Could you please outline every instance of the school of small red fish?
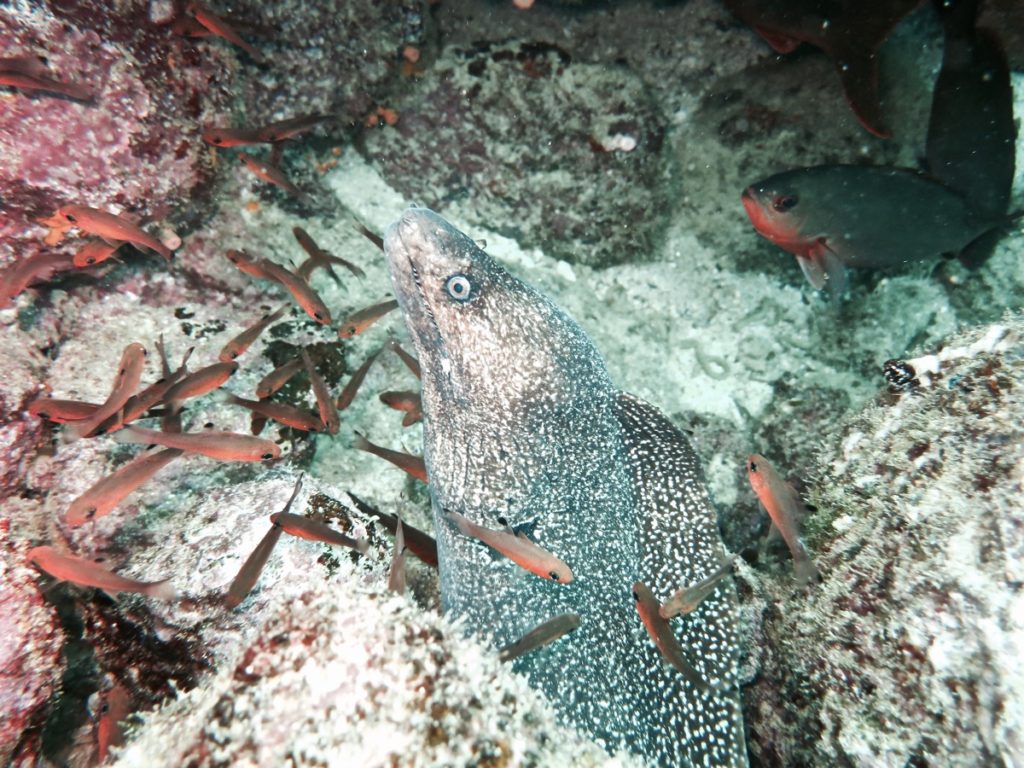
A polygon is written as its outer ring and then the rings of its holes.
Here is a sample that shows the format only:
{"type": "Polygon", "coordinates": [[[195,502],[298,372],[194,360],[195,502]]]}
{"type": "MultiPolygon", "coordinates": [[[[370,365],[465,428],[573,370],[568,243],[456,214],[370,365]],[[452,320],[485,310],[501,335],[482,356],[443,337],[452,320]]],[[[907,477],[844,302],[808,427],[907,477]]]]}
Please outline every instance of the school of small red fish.
{"type": "MultiPolygon", "coordinates": [[[[954,106],[939,82],[929,132],[930,178],[911,170],[839,165],[794,170],[749,185],[741,201],[757,232],[796,256],[810,284],[839,298],[847,289],[846,267],[883,267],[951,252],[980,265],[995,242],[991,237],[1014,219],[1008,211],[1014,137],[1006,61],[994,37],[974,32],[974,3],[965,3],[944,14],[948,40],[968,41],[968,55],[945,63],[947,80],[985,83],[987,100],[997,104],[982,126],[954,106]],[[840,188],[846,197],[862,188],[878,205],[879,213],[852,212],[847,199],[833,200],[840,188]],[[1002,186],[982,209],[970,202],[983,186],[989,192],[993,166],[1000,166],[1002,186]],[[886,214],[935,220],[920,233],[887,224],[886,214]],[[894,198],[912,198],[914,210],[891,209],[894,198]]],[[[223,462],[274,462],[283,459],[280,445],[259,435],[268,419],[298,431],[338,435],[342,418],[381,351],[393,352],[418,378],[418,361],[391,338],[366,356],[337,394],[313,345],[264,375],[250,398],[221,389],[245,364],[246,351],[292,308],[283,304],[228,340],[214,361],[193,361],[190,348],[175,366],[161,342],[153,351],[134,341],[126,344],[103,403],[41,396],[27,406],[30,414],[61,426],[65,440],[102,440],[150,447],[71,501],[62,518],[67,526],[82,526],[109,514],[175,459],[190,453],[223,462]],[[252,413],[252,434],[211,430],[182,431],[182,417],[191,402],[208,394],[252,413]],[[317,406],[314,412],[274,398],[286,384],[304,371],[317,406]],[[160,378],[145,384],[146,370],[159,364],[160,378]]],[[[6,307],[27,290],[41,290],[60,273],[111,267],[134,250],[160,255],[169,267],[182,239],[167,226],[81,203],[68,203],[38,221],[48,228],[47,245],[74,238],[74,254],[40,252],[11,264],[0,276],[0,307],[6,307]]],[[[917,5],[916,0],[888,3],[884,23],[863,31],[856,17],[827,30],[773,12],[754,0],[729,0],[725,2],[778,50],[788,52],[804,41],[822,48],[835,60],[851,105],[868,131],[886,136],[878,93],[877,50],[894,25],[917,5]]],[[[223,256],[244,275],[276,287],[317,324],[335,328],[339,345],[361,334],[399,306],[393,298],[373,304],[338,320],[309,280],[320,269],[338,283],[337,267],[358,278],[366,274],[357,264],[323,249],[298,225],[292,234],[308,258],[293,268],[240,249],[227,249],[223,256]]],[[[336,117],[330,114],[303,114],[256,127],[202,126],[202,138],[220,158],[231,152],[254,177],[306,205],[312,198],[279,167],[284,143],[297,141],[336,117]]],[[[251,591],[282,533],[367,553],[368,543],[291,509],[303,483],[300,475],[288,504],[270,516],[270,528],[224,593],[224,606],[237,609],[251,591]]],[[[798,532],[803,509],[798,493],[763,456],[754,454],[744,462],[751,486],[792,555],[797,586],[811,585],[820,575],[798,532]]],[[[632,588],[642,623],[668,663],[700,686],[708,685],[687,662],[667,622],[691,611],[732,572],[734,555],[702,583],[684,586],[663,604],[639,581],[632,588]]],[[[42,571],[56,579],[113,593],[136,592],[161,601],[180,597],[169,580],[143,582],[119,576],[100,562],[78,557],[56,542],[34,547],[28,557],[42,571]]],[[[68,99],[100,110],[94,92],[71,73],[52,72],[43,53],[24,49],[0,59],[0,86],[19,97],[68,99]]],[[[513,529],[491,530],[451,513],[457,528],[540,578],[566,584],[574,579],[571,566],[513,529]]],[[[399,594],[406,591],[405,552],[436,568],[437,549],[430,535],[368,505],[364,509],[395,536],[388,587],[399,594]]],[[[174,21],[173,33],[191,38],[216,38],[243,51],[252,63],[273,66],[229,21],[198,2],[187,2],[174,21]]],[[[573,631],[580,619],[565,613],[499,652],[509,661],[573,631]]],[[[423,458],[378,445],[356,430],[353,447],[380,457],[424,484],[429,482],[423,458]]],[[[118,686],[99,728],[98,760],[120,741],[116,723],[131,711],[130,696],[118,686]]],[[[401,414],[404,428],[424,418],[418,391],[381,392],[380,401],[401,414]]],[[[372,117],[391,126],[400,116],[380,106],[372,117]]],[[[358,225],[370,243],[382,248],[378,235],[358,225]]],[[[524,11],[533,3],[515,1],[524,11]]],[[[414,65],[419,53],[404,57],[414,65]]]]}

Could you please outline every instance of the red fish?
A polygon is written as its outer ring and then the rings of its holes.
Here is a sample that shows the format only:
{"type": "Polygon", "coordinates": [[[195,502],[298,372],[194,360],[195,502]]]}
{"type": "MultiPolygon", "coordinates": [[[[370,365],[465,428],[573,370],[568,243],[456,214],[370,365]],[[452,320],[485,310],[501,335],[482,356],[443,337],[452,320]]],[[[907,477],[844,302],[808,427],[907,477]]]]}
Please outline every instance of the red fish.
{"type": "Polygon", "coordinates": [[[264,259],[254,257],[243,251],[229,250],[225,255],[241,271],[258,279],[274,281],[286,289],[308,315],[323,324],[331,324],[331,313],[319,295],[306,280],[282,266],[264,259]]]}
{"type": "Polygon", "coordinates": [[[74,266],[80,268],[100,264],[112,257],[124,242],[115,240],[109,243],[101,239],[88,241],[73,257],[74,266]]]}
{"type": "Polygon", "coordinates": [[[363,332],[382,317],[398,307],[398,302],[394,300],[389,300],[365,308],[354,313],[348,317],[339,325],[338,334],[341,338],[350,338],[363,332]]]}
{"type": "Polygon", "coordinates": [[[708,690],[708,684],[694,667],[687,661],[683,650],[668,621],[661,617],[659,603],[650,590],[642,581],[633,584],[633,595],[641,619],[648,633],[663,657],[674,667],[693,685],[700,690],[708,690]]]}
{"type": "Polygon", "coordinates": [[[792,553],[797,584],[803,586],[819,577],[818,571],[799,535],[798,522],[804,511],[803,505],[792,486],[785,482],[765,458],[757,454],[747,457],[748,479],[758,498],[792,553]]]}
{"type": "Polygon", "coordinates": [[[218,362],[193,372],[182,379],[166,391],[163,401],[169,404],[177,404],[186,400],[204,395],[221,387],[238,369],[238,362],[218,362]]]}
{"type": "Polygon", "coordinates": [[[0,72],[15,72],[41,78],[49,76],[50,74],[47,57],[40,55],[26,55],[28,56],[8,57],[0,57],[0,72]]]}
{"type": "Polygon", "coordinates": [[[281,527],[285,533],[306,540],[326,543],[331,545],[347,547],[364,554],[368,549],[369,544],[366,538],[353,539],[332,528],[324,523],[296,514],[285,512],[271,514],[270,519],[272,523],[281,527]]]}
{"type": "Polygon", "coordinates": [[[224,20],[197,2],[192,1],[186,7],[186,12],[193,16],[195,20],[212,34],[225,40],[242,49],[257,63],[264,63],[264,58],[255,48],[248,43],[224,20]]]}
{"type": "Polygon", "coordinates": [[[379,399],[387,406],[405,413],[402,423],[402,427],[407,427],[422,420],[422,402],[420,393],[412,391],[390,391],[379,394],[379,399]]]}
{"type": "Polygon", "coordinates": [[[295,357],[278,366],[272,371],[261,379],[256,388],[256,398],[264,399],[269,397],[286,385],[293,376],[305,366],[301,357],[295,357]]]}
{"type": "MultiPolygon", "coordinates": [[[[409,550],[424,563],[434,568],[438,568],[438,560],[436,540],[428,534],[404,522],[403,527],[404,539],[409,550]]],[[[350,492],[349,496],[360,511],[379,520],[389,531],[394,536],[397,532],[398,517],[385,513],[370,505],[350,492]]]]}
{"type": "Polygon", "coordinates": [[[320,418],[328,433],[334,435],[340,430],[340,419],[338,411],[325,380],[320,375],[316,370],[307,352],[303,349],[301,354],[318,407],[320,418]]]}
{"type": "Polygon", "coordinates": [[[278,142],[294,138],[312,129],[321,123],[336,117],[335,115],[310,113],[274,122],[256,130],[261,142],[278,142]]]}
{"type": "Polygon", "coordinates": [[[292,229],[294,236],[300,245],[307,253],[309,258],[298,268],[297,273],[308,280],[313,271],[319,267],[324,268],[336,283],[340,283],[340,279],[334,271],[332,265],[344,266],[357,277],[364,277],[365,273],[360,267],[342,258],[333,255],[321,249],[303,228],[297,226],[292,229]]]}
{"type": "Polygon", "coordinates": [[[338,411],[347,409],[353,400],[364,380],[367,373],[380,352],[380,348],[374,352],[370,354],[367,358],[352,375],[349,381],[343,389],[338,399],[337,404],[338,411]]]}
{"type": "MultiPolygon", "coordinates": [[[[129,399],[139,386],[146,359],[146,351],[142,344],[132,343],[124,349],[111,391],[104,403],[88,418],[70,425],[71,432],[80,437],[92,436],[97,433],[99,426],[109,418],[121,412],[129,399]]],[[[119,418],[114,425],[119,426],[123,421],[119,418]]]]}
{"type": "Polygon", "coordinates": [[[376,455],[388,461],[404,471],[411,476],[425,483],[428,482],[427,474],[424,461],[422,457],[388,449],[370,442],[360,432],[355,432],[354,448],[376,455]]]}
{"type": "Polygon", "coordinates": [[[226,398],[227,402],[247,408],[254,413],[276,421],[291,428],[309,432],[319,432],[324,429],[324,425],[318,414],[312,413],[306,410],[282,403],[278,403],[267,400],[252,401],[230,394],[226,398]]]}
{"type": "MultiPolygon", "coordinates": [[[[232,582],[225,596],[225,603],[229,609],[237,607],[245,598],[255,585],[283,531],[282,527],[275,522],[270,529],[247,559],[232,582]]],[[[288,513],[298,494],[301,487],[302,479],[300,474],[289,500],[280,512],[288,513]]]]}
{"type": "Polygon", "coordinates": [[[715,590],[723,579],[731,573],[735,555],[726,558],[721,566],[714,572],[704,579],[697,583],[678,590],[662,605],[659,612],[662,618],[669,619],[675,616],[688,614],[697,608],[699,604],[715,590]]]}
{"type": "Polygon", "coordinates": [[[200,454],[223,461],[266,461],[280,458],[281,452],[279,446],[272,442],[247,435],[229,432],[207,431],[195,433],[167,433],[145,428],[131,426],[117,432],[114,439],[121,443],[154,444],[200,454]]]}
{"type": "Polygon", "coordinates": [[[102,765],[105,761],[111,746],[120,746],[124,740],[124,734],[119,724],[133,712],[131,698],[127,690],[119,684],[115,684],[111,689],[101,694],[100,716],[96,727],[97,749],[97,765],[102,765]]]}
{"type": "Polygon", "coordinates": [[[204,129],[202,137],[205,142],[218,147],[226,148],[263,143],[257,132],[252,130],[211,126],[204,129]]]}
{"type": "Polygon", "coordinates": [[[287,306],[283,306],[272,314],[266,315],[260,320],[230,340],[222,349],[218,357],[221,362],[229,362],[234,360],[246,351],[270,325],[279,320],[287,310],[287,306]]]}
{"type": "Polygon", "coordinates": [[[402,522],[400,517],[397,521],[391,563],[389,569],[388,586],[389,590],[397,594],[404,594],[406,589],[406,578],[405,557],[406,547],[402,522]]]}
{"type": "Polygon", "coordinates": [[[389,339],[386,344],[402,361],[417,379],[422,379],[422,374],[421,369],[417,359],[405,350],[393,339],[389,339]]]}
{"type": "Polygon", "coordinates": [[[574,577],[573,572],[567,564],[552,553],[532,541],[525,534],[517,534],[509,528],[502,530],[491,529],[476,524],[454,511],[446,510],[446,513],[463,535],[477,539],[524,569],[541,578],[563,584],[571,583],[574,577]]]}
{"type": "Polygon", "coordinates": [[[146,248],[158,253],[169,261],[173,256],[172,250],[134,224],[119,216],[97,209],[79,205],[66,205],[58,209],[54,218],[78,229],[82,232],[102,238],[108,241],[127,241],[138,247],[146,248]]]}
{"type": "Polygon", "coordinates": [[[542,623],[517,640],[501,648],[498,653],[499,660],[503,662],[511,661],[521,656],[545,646],[578,628],[581,622],[580,616],[574,613],[566,613],[554,617],[542,623]]]}
{"type": "Polygon", "coordinates": [[[28,413],[54,423],[60,424],[84,420],[93,415],[99,407],[98,404],[75,400],[61,399],[49,397],[39,397],[27,406],[28,413]]]}
{"type": "Polygon", "coordinates": [[[282,170],[271,164],[263,161],[247,153],[239,152],[238,157],[255,176],[262,180],[280,188],[304,202],[309,202],[309,197],[289,180],[282,170]]]}
{"type": "Polygon", "coordinates": [[[92,101],[94,97],[91,91],[83,86],[71,83],[64,83],[48,77],[42,77],[11,71],[0,71],[0,87],[10,87],[28,94],[42,93],[59,95],[75,101],[86,102],[92,101]]]}
{"type": "Polygon", "coordinates": [[[921,0],[876,0],[867,6],[862,0],[788,0],[780,3],[775,0],[726,0],[725,5],[741,19],[755,29],[779,53],[790,53],[801,43],[808,43],[823,50],[834,62],[850,105],[863,126],[873,134],[886,138],[890,132],[884,127],[879,90],[879,49],[896,25],[920,4],[921,0]]]}
{"type": "Polygon", "coordinates": [[[65,555],[48,546],[39,546],[29,551],[28,559],[48,574],[59,580],[100,589],[109,593],[128,592],[138,593],[158,599],[173,600],[177,598],[176,592],[169,580],[153,582],[142,582],[117,575],[98,562],[70,555],[65,555]]]}
{"type": "Polygon", "coordinates": [[[0,277],[0,308],[7,306],[11,300],[22,293],[32,284],[49,280],[54,274],[74,268],[72,257],[65,254],[51,253],[39,253],[24,259],[20,259],[5,270],[0,277]]]}
{"type": "Polygon", "coordinates": [[[68,525],[75,526],[102,517],[111,512],[127,497],[156,474],[161,469],[183,453],[180,449],[169,449],[144,453],[95,484],[73,501],[66,512],[65,520],[68,525]]]}

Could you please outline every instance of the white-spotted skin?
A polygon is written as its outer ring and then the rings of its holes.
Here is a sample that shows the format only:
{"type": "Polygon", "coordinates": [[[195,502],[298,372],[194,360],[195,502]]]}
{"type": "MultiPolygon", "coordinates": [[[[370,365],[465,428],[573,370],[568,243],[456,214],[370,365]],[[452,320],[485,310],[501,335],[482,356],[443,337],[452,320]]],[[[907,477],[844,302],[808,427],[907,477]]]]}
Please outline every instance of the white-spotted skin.
{"type": "MultiPolygon", "coordinates": [[[[719,731],[713,731],[663,665],[641,628],[631,594],[631,584],[643,578],[663,600],[679,582],[672,581],[674,572],[698,578],[717,567],[720,542],[713,522],[691,538],[696,567],[657,566],[656,542],[673,540],[674,532],[645,531],[639,515],[647,513],[641,473],[653,466],[631,456],[631,447],[644,441],[631,435],[622,400],[610,381],[599,353],[579,326],[551,302],[506,271],[467,237],[431,211],[410,208],[385,234],[385,248],[393,285],[422,367],[425,459],[435,518],[443,605],[448,612],[467,618],[468,626],[493,635],[495,646],[509,644],[552,616],[570,612],[580,615],[582,626],[569,637],[514,662],[569,721],[613,749],[627,749],[660,764],[745,765],[745,752],[717,763],[719,731]],[[569,564],[576,578],[567,585],[539,579],[458,530],[445,510],[455,511],[477,524],[498,529],[502,517],[513,527],[533,523],[536,543],[569,564]],[[653,693],[650,686],[664,683],[665,689],[653,693]]],[[[733,674],[731,621],[723,636],[707,629],[710,645],[695,644],[685,631],[681,637],[694,665],[713,683],[733,674]]],[[[732,593],[719,589],[694,615],[715,622],[715,611],[727,616],[732,593]]],[[[706,694],[707,711],[740,713],[732,685],[726,694],[706,694]]],[[[742,725],[736,721],[728,730],[742,742],[742,725]]],[[[711,506],[701,506],[695,518],[708,516],[711,506]]],[[[674,503],[689,510],[689,496],[674,503]]],[[[669,520],[658,509],[654,519],[669,520]]]]}

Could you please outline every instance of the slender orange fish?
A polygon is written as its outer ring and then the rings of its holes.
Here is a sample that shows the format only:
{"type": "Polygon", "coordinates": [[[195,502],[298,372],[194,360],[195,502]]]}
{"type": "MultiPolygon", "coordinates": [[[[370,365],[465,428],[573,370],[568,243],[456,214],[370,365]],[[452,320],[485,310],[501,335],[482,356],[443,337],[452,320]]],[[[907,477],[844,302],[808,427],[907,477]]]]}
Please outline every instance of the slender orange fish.
{"type": "Polygon", "coordinates": [[[59,424],[83,420],[93,415],[100,405],[83,401],[55,398],[43,396],[38,398],[28,405],[27,410],[29,414],[39,417],[51,422],[59,424]]]}
{"type": "Polygon", "coordinates": [[[390,391],[379,394],[380,401],[391,408],[405,413],[402,423],[402,427],[407,427],[422,420],[422,401],[420,392],[408,390],[404,391],[390,391]]]}
{"type": "Polygon", "coordinates": [[[225,40],[242,49],[257,63],[264,63],[264,58],[253,46],[248,43],[224,20],[197,2],[191,1],[186,7],[186,12],[193,16],[198,22],[212,34],[225,40]]]}
{"type": "Polygon", "coordinates": [[[255,175],[262,180],[280,188],[303,201],[308,201],[309,197],[289,180],[282,170],[271,164],[258,159],[254,156],[241,151],[238,155],[241,162],[255,175]]]}
{"type": "Polygon", "coordinates": [[[271,279],[263,268],[261,264],[265,260],[255,257],[243,250],[230,249],[226,251],[225,256],[242,272],[258,279],[270,280],[271,279]]]}
{"type": "Polygon", "coordinates": [[[60,553],[50,546],[39,546],[29,551],[28,558],[41,569],[58,580],[67,581],[84,586],[101,589],[109,593],[132,592],[163,600],[174,600],[178,596],[169,579],[153,582],[143,582],[120,576],[107,569],[98,562],[60,553]]]}
{"type": "Polygon", "coordinates": [[[172,250],[131,222],[119,216],[90,207],[78,205],[66,205],[57,210],[55,217],[77,228],[82,232],[111,241],[125,241],[137,246],[153,250],[169,261],[173,256],[172,250]]]}
{"type": "Polygon", "coordinates": [[[479,540],[519,566],[537,576],[562,584],[567,584],[573,581],[573,573],[567,564],[552,553],[532,541],[525,534],[517,534],[509,528],[502,530],[491,529],[476,524],[454,511],[444,510],[450,519],[454,522],[462,534],[479,540]]]}
{"type": "Polygon", "coordinates": [[[27,56],[9,57],[0,57],[0,72],[16,72],[36,77],[46,77],[50,75],[50,71],[48,65],[48,59],[42,55],[25,55],[27,56]]]}
{"type": "Polygon", "coordinates": [[[197,370],[191,373],[167,390],[163,398],[163,403],[172,404],[176,407],[183,401],[204,395],[221,387],[239,368],[238,362],[218,362],[197,370]]]}
{"type": "MultiPolygon", "coordinates": [[[[70,425],[71,432],[79,437],[91,436],[97,432],[98,427],[110,417],[118,414],[139,386],[146,359],[146,351],[142,344],[136,342],[125,347],[112,388],[107,398],[90,417],[70,425]]],[[[122,419],[118,419],[116,424],[120,425],[122,419]]]]}
{"type": "Polygon", "coordinates": [[[392,558],[389,570],[388,586],[389,590],[398,594],[404,594],[406,590],[406,578],[405,557],[406,547],[402,522],[398,517],[396,527],[392,558]]]}
{"type": "Polygon", "coordinates": [[[168,433],[140,427],[130,426],[114,434],[114,439],[121,443],[151,444],[174,448],[224,461],[261,461],[281,458],[280,446],[270,441],[243,434],[210,430],[196,433],[168,433]]]}
{"type": "MultiPolygon", "coordinates": [[[[255,585],[284,529],[274,521],[270,529],[247,559],[232,582],[225,596],[225,603],[229,609],[238,606],[250,592],[255,585]]],[[[288,513],[298,494],[302,483],[302,475],[300,475],[289,499],[281,512],[288,513]]]]}
{"type": "Polygon", "coordinates": [[[0,87],[10,87],[28,94],[44,93],[60,95],[73,100],[83,102],[90,102],[93,98],[92,92],[83,86],[71,83],[65,83],[54,80],[49,77],[39,77],[18,72],[6,71],[0,71],[0,87]]]}
{"type": "Polygon", "coordinates": [[[339,325],[338,334],[340,338],[350,338],[363,332],[382,317],[398,307],[398,302],[394,300],[389,300],[365,308],[354,313],[348,317],[339,325]]]}
{"type": "Polygon", "coordinates": [[[332,545],[347,547],[362,553],[366,552],[368,548],[368,540],[364,537],[357,539],[350,538],[322,522],[299,515],[287,512],[278,512],[270,516],[271,522],[281,527],[285,533],[306,540],[326,543],[332,545]]]}
{"type": "Polygon", "coordinates": [[[115,684],[112,688],[101,695],[100,713],[96,728],[97,750],[97,765],[102,765],[105,761],[111,746],[120,746],[124,740],[124,734],[119,724],[133,712],[131,698],[127,690],[119,684],[115,684]]]}
{"type": "MultiPolygon", "coordinates": [[[[403,532],[406,545],[409,550],[424,563],[434,568],[438,568],[438,560],[436,540],[428,534],[404,522],[403,532]]],[[[397,535],[398,517],[381,511],[362,500],[350,492],[349,496],[361,512],[373,516],[383,524],[392,535],[397,535]]]]}
{"type": "Polygon", "coordinates": [[[98,433],[105,434],[135,420],[159,403],[163,401],[167,392],[188,374],[187,361],[194,348],[189,348],[184,356],[180,367],[176,370],[171,372],[128,399],[120,413],[102,423],[97,429],[98,433]]]}
{"type": "Polygon", "coordinates": [[[309,432],[319,432],[324,429],[324,425],[319,415],[297,407],[282,403],[278,403],[268,400],[249,400],[229,393],[226,397],[226,402],[246,408],[253,413],[271,419],[291,428],[309,432]]]}
{"type": "Polygon", "coordinates": [[[428,482],[425,464],[422,457],[388,449],[370,442],[366,437],[355,431],[354,447],[358,449],[378,456],[388,461],[408,474],[424,483],[428,482]]]}
{"type": "Polygon", "coordinates": [[[179,449],[170,448],[159,451],[146,452],[95,484],[73,501],[66,512],[65,520],[68,525],[76,526],[104,516],[111,512],[127,497],[156,474],[161,469],[184,452],[179,449]]]}
{"type": "Polygon", "coordinates": [[[288,308],[286,304],[273,313],[266,315],[257,322],[230,340],[222,349],[218,357],[221,362],[228,362],[234,360],[246,351],[257,338],[272,324],[280,319],[288,308]]]}
{"type": "Polygon", "coordinates": [[[334,435],[340,430],[340,417],[337,408],[324,379],[316,370],[306,350],[302,349],[301,354],[317,404],[320,418],[328,433],[334,435]]]}
{"type": "Polygon", "coordinates": [[[278,366],[272,371],[261,379],[256,388],[256,396],[260,399],[265,399],[284,387],[293,376],[305,366],[301,357],[295,357],[278,366]]]}
{"type": "Polygon", "coordinates": [[[804,512],[803,506],[794,489],[781,478],[769,462],[762,456],[755,454],[747,458],[748,480],[775,527],[782,536],[790,550],[794,561],[794,569],[797,583],[802,586],[818,578],[819,573],[799,535],[798,522],[804,512]]]}
{"type": "Polygon", "coordinates": [[[332,114],[324,114],[310,113],[312,114],[301,115],[273,122],[257,130],[260,140],[266,142],[277,142],[292,139],[312,129],[321,123],[336,117],[332,114]]]}
{"type": "Polygon", "coordinates": [[[381,350],[379,349],[369,355],[367,358],[352,375],[349,381],[343,389],[338,399],[337,404],[338,411],[347,409],[354,399],[368,371],[379,354],[381,350]]]}
{"type": "Polygon", "coordinates": [[[17,296],[26,290],[32,284],[49,280],[57,273],[74,269],[73,258],[66,254],[44,252],[19,260],[5,270],[0,277],[0,308],[5,307],[17,296]]]}
{"type": "Polygon", "coordinates": [[[542,623],[517,640],[501,648],[498,653],[499,660],[503,662],[511,661],[525,654],[545,646],[578,628],[581,622],[579,615],[572,613],[565,613],[554,617],[542,623]]]}
{"type": "Polygon", "coordinates": [[[260,260],[259,267],[263,269],[267,279],[277,282],[289,291],[298,304],[308,315],[322,324],[329,325],[332,320],[330,311],[319,295],[304,278],[300,277],[284,267],[266,260],[260,260]]]}
{"type": "Polygon", "coordinates": [[[78,268],[96,265],[104,262],[113,256],[123,243],[123,241],[114,240],[110,242],[100,239],[96,239],[88,242],[73,255],[73,265],[78,268]]]}
{"type": "Polygon", "coordinates": [[[393,339],[389,339],[386,344],[402,361],[418,380],[422,378],[421,368],[416,358],[404,349],[393,339]]]}
{"type": "Polygon", "coordinates": [[[670,625],[660,614],[660,604],[648,587],[642,582],[634,582],[632,593],[641,619],[649,635],[664,658],[683,675],[685,679],[700,690],[708,690],[708,684],[700,674],[686,659],[683,650],[670,625]]]}
{"type": "Polygon", "coordinates": [[[308,280],[314,270],[319,267],[325,269],[335,282],[339,283],[340,279],[333,269],[333,264],[343,266],[358,277],[365,277],[365,272],[358,266],[342,258],[321,249],[307,232],[299,226],[294,226],[292,232],[297,241],[310,257],[298,268],[297,273],[308,280]]]}
{"type": "Polygon", "coordinates": [[[218,147],[227,148],[257,144],[263,141],[255,130],[243,129],[234,129],[226,127],[209,126],[202,132],[202,137],[205,142],[218,147]]]}
{"type": "Polygon", "coordinates": [[[679,589],[662,605],[659,611],[661,618],[669,619],[675,616],[688,614],[697,608],[700,603],[715,590],[721,581],[731,573],[735,555],[731,555],[725,559],[720,567],[706,578],[695,584],[679,589]]]}

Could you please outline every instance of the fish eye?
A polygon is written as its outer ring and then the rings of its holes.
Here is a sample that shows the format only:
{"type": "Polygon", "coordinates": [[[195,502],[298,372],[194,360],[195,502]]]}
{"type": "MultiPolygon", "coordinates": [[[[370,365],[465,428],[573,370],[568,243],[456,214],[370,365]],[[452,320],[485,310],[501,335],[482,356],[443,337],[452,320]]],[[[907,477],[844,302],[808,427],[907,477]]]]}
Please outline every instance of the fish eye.
{"type": "Polygon", "coordinates": [[[790,210],[798,204],[799,200],[798,196],[791,194],[782,194],[774,197],[772,201],[772,207],[779,212],[785,212],[790,210]]]}
{"type": "Polygon", "coordinates": [[[640,598],[638,592],[634,590],[632,594],[634,601],[635,601],[639,602],[640,598]]]}
{"type": "Polygon", "coordinates": [[[269,452],[267,452],[260,457],[264,460],[269,460],[273,459],[273,453],[269,452]]]}
{"type": "Polygon", "coordinates": [[[65,217],[70,223],[77,223],[76,217],[72,214],[66,212],[65,217]]]}
{"type": "Polygon", "coordinates": [[[549,576],[553,581],[558,582],[560,581],[560,577],[558,573],[555,571],[551,571],[550,573],[549,571],[549,576]]]}
{"type": "Polygon", "coordinates": [[[445,287],[450,297],[456,301],[460,302],[464,302],[468,301],[471,295],[472,285],[468,277],[462,274],[456,274],[449,277],[446,282],[445,287]]]}
{"type": "Polygon", "coordinates": [[[751,461],[750,463],[750,467],[749,468],[751,472],[757,472],[758,468],[756,462],[751,461]]]}

